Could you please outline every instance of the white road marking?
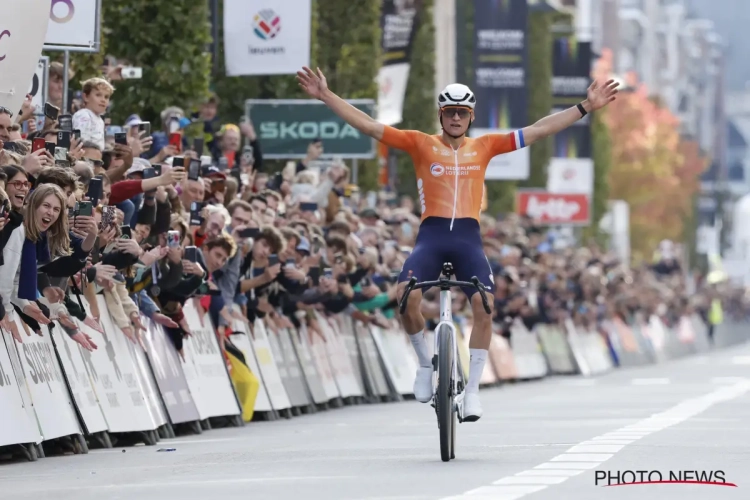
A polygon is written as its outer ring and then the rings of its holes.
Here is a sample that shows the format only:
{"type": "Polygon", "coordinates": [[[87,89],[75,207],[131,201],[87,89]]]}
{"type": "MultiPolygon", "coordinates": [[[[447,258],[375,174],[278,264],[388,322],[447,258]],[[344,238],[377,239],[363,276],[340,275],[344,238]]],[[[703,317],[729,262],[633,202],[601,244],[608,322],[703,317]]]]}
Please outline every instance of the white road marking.
{"type": "Polygon", "coordinates": [[[570,386],[593,386],[597,384],[597,379],[563,379],[558,382],[559,385],[570,386]]]}
{"type": "Polygon", "coordinates": [[[631,380],[631,385],[670,385],[670,378],[635,378],[631,380]]]}
{"type": "Polygon", "coordinates": [[[499,485],[512,484],[523,485],[558,484],[563,482],[568,479],[567,477],[555,476],[540,476],[534,477],[514,476],[502,478],[492,484],[499,485]]]}
{"type": "Polygon", "coordinates": [[[733,357],[732,358],[732,362],[733,364],[746,365],[750,364],[750,356],[735,356],[733,357]]]}
{"type": "Polygon", "coordinates": [[[711,384],[722,385],[731,385],[748,379],[744,377],[715,377],[711,379],[711,384]]]}
{"type": "MultiPolygon", "coordinates": [[[[706,395],[686,400],[665,411],[607,434],[592,438],[572,447],[564,453],[552,458],[547,462],[528,470],[519,472],[512,476],[503,477],[492,483],[492,486],[486,486],[470,490],[462,494],[440,500],[517,500],[527,495],[564,482],[569,478],[600,465],[634,440],[673,426],[685,421],[703,412],[714,405],[734,399],[750,391],[750,380],[742,380],[733,385],[722,387],[706,395]],[[618,438],[624,438],[628,443],[609,444],[618,438]]],[[[633,379],[637,380],[666,380],[668,384],[669,379],[633,379]]],[[[652,383],[642,385],[657,385],[652,383]]]]}
{"type": "Polygon", "coordinates": [[[520,472],[515,476],[563,476],[570,477],[582,474],[586,470],[560,469],[533,469],[520,472]]]}

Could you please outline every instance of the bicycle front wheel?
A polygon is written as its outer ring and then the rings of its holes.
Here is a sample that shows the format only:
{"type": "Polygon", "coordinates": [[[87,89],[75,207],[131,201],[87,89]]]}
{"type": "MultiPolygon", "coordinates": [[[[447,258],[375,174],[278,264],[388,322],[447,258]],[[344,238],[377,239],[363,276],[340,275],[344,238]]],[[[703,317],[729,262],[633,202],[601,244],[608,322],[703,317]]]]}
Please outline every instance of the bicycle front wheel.
{"type": "Polygon", "coordinates": [[[438,382],[436,402],[440,439],[441,460],[447,463],[452,457],[453,451],[454,421],[453,417],[454,397],[452,385],[453,350],[452,337],[452,331],[447,327],[442,327],[437,333],[439,337],[438,348],[438,382]]]}

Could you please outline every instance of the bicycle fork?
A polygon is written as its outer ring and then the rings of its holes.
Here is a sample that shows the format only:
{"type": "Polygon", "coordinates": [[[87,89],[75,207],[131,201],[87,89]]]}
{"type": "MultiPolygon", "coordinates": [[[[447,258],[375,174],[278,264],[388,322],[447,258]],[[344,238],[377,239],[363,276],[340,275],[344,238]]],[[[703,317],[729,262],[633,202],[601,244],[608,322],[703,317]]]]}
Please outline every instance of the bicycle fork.
{"type": "Polygon", "coordinates": [[[457,413],[459,422],[463,422],[463,409],[462,405],[463,397],[463,392],[459,393],[459,387],[457,333],[453,322],[450,291],[446,290],[440,292],[440,301],[441,319],[435,330],[434,346],[432,362],[433,368],[433,398],[430,405],[437,410],[435,402],[437,390],[438,363],[439,355],[439,335],[450,332],[451,340],[451,346],[453,353],[451,371],[451,380],[453,399],[453,411],[457,413]],[[445,326],[447,329],[441,328],[445,326]]]}

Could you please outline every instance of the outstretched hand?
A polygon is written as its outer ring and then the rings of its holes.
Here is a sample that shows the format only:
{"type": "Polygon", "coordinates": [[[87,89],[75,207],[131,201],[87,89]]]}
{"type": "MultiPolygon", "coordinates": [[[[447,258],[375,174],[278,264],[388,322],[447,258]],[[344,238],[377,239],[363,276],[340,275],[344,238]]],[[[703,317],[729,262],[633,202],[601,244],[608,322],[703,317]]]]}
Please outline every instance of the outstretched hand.
{"type": "Polygon", "coordinates": [[[587,99],[593,111],[602,108],[616,99],[619,83],[612,79],[610,79],[602,85],[596,80],[593,81],[587,92],[587,99]]]}
{"type": "Polygon", "coordinates": [[[323,95],[328,88],[327,81],[320,68],[317,68],[317,73],[308,67],[304,66],[302,70],[297,72],[297,79],[301,88],[312,98],[321,99],[323,95]]]}

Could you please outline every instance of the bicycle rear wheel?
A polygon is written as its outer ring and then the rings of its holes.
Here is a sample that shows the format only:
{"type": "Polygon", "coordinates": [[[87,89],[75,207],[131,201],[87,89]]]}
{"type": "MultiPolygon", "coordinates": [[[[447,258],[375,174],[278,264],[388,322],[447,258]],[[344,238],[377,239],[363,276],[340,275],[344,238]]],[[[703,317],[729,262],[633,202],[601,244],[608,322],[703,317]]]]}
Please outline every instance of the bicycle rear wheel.
{"type": "Polygon", "coordinates": [[[454,396],[452,386],[453,348],[452,341],[452,331],[447,327],[442,327],[437,333],[439,337],[438,350],[438,384],[436,398],[436,408],[439,428],[441,457],[442,461],[446,462],[450,460],[453,454],[454,424],[454,396]]]}

